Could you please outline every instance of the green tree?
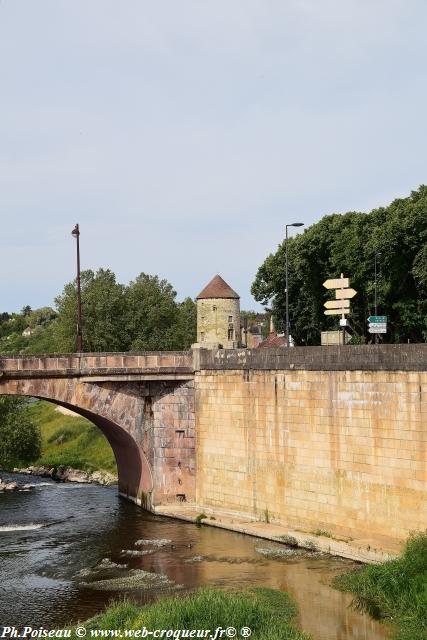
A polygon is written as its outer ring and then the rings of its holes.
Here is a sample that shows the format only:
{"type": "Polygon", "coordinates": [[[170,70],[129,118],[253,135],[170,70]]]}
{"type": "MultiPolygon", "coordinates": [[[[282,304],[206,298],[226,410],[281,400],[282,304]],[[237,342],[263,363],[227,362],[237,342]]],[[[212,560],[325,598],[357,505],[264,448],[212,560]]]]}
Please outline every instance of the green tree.
{"type": "MultiPolygon", "coordinates": [[[[84,350],[96,352],[125,350],[128,342],[123,320],[126,315],[126,301],[123,285],[116,282],[115,274],[107,269],[99,269],[96,273],[91,270],[81,272],[81,285],[83,328],[83,342],[84,350]]],[[[55,299],[59,316],[55,322],[54,335],[54,345],[57,350],[71,352],[75,351],[76,339],[76,314],[77,296],[76,283],[72,282],[65,285],[63,293],[55,299]]]]}
{"type": "Polygon", "coordinates": [[[177,343],[175,333],[176,327],[179,317],[178,307],[175,301],[176,293],[171,284],[164,279],[160,280],[157,276],[153,276],[142,273],[126,288],[126,306],[127,314],[125,322],[125,328],[129,341],[129,350],[166,350],[176,348],[177,343]]]}
{"type": "MultiPolygon", "coordinates": [[[[176,303],[176,293],[169,282],[143,273],[127,286],[117,283],[115,274],[107,269],[99,269],[96,273],[91,270],[82,271],[81,276],[83,334],[83,347],[86,352],[141,350],[187,350],[196,339],[196,305],[189,297],[181,303],[176,303]]],[[[77,290],[75,281],[66,284],[61,294],[55,300],[57,311],[47,307],[28,311],[28,315],[16,314],[3,314],[0,324],[0,354],[36,354],[58,352],[74,352],[76,347],[76,324],[77,290]],[[22,336],[22,330],[29,325],[33,330],[31,336],[22,336]]]]}
{"type": "MultiPolygon", "coordinates": [[[[351,285],[358,292],[351,304],[350,322],[356,341],[372,340],[372,336],[367,331],[367,317],[374,312],[374,256],[380,252],[378,287],[378,312],[389,317],[388,333],[382,338],[388,342],[427,341],[427,186],[422,186],[407,198],[396,200],[387,207],[374,210],[369,214],[353,212],[328,215],[288,242],[290,322],[292,333],[298,344],[319,344],[321,330],[337,328],[337,317],[324,316],[324,302],[332,296],[321,284],[328,278],[339,277],[341,273],[350,278],[351,285]]],[[[255,299],[272,306],[276,327],[283,329],[285,310],[284,272],[285,268],[285,246],[283,241],[276,253],[269,255],[258,270],[252,289],[255,299]]]]}
{"type": "Polygon", "coordinates": [[[190,348],[192,344],[196,342],[197,322],[197,308],[195,303],[191,298],[187,297],[182,303],[178,304],[177,315],[175,323],[173,326],[174,337],[173,348],[177,350],[186,350],[190,348]]]}
{"type": "Polygon", "coordinates": [[[29,417],[28,412],[28,400],[23,398],[8,396],[0,397],[0,467],[7,469],[11,469],[16,466],[24,465],[33,462],[40,456],[41,450],[41,439],[39,430],[33,423],[29,417]]]}
{"type": "Polygon", "coordinates": [[[26,339],[26,345],[22,348],[23,353],[31,355],[44,354],[52,353],[55,349],[56,340],[55,331],[55,323],[54,321],[45,326],[36,326],[32,335],[26,339]]]}
{"type": "Polygon", "coordinates": [[[29,326],[33,328],[40,326],[47,326],[57,317],[57,313],[50,307],[44,307],[31,311],[29,315],[29,326]]]}

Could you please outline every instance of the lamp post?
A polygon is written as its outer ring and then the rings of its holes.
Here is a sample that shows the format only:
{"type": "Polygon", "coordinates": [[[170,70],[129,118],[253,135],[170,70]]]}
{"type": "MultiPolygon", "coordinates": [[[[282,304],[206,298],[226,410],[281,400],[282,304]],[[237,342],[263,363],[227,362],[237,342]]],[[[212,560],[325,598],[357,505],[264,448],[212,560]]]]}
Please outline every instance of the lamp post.
{"type": "Polygon", "coordinates": [[[286,345],[289,349],[289,308],[288,285],[288,227],[299,227],[304,226],[304,223],[296,222],[297,223],[286,224],[286,233],[285,256],[285,288],[286,299],[285,297],[286,315],[285,327],[286,335],[286,345]]]}
{"type": "MultiPolygon", "coordinates": [[[[379,252],[375,254],[374,268],[375,278],[374,297],[376,298],[374,299],[375,315],[376,317],[378,314],[377,293],[377,274],[378,268],[377,266],[380,258],[382,254],[379,252]]],[[[375,337],[375,343],[378,344],[378,335],[376,332],[375,337]]]]}
{"type": "Polygon", "coordinates": [[[77,244],[77,311],[77,317],[76,338],[76,342],[77,352],[80,353],[83,351],[82,320],[81,307],[81,293],[80,270],[80,256],[79,239],[80,233],[79,228],[79,224],[76,224],[72,232],[72,236],[76,238],[77,244]]]}

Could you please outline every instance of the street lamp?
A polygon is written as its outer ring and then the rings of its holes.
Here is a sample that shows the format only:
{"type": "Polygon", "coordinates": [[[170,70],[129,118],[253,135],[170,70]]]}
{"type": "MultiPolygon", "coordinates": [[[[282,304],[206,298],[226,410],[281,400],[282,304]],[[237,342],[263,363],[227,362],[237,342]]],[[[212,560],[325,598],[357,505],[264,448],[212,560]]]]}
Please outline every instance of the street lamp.
{"type": "Polygon", "coordinates": [[[72,232],[72,236],[77,240],[77,303],[77,319],[76,336],[76,340],[77,352],[80,353],[83,351],[82,320],[81,307],[81,293],[80,270],[80,258],[79,239],[80,233],[79,228],[79,224],[76,224],[72,232]]]}
{"type": "MultiPolygon", "coordinates": [[[[374,267],[375,277],[375,281],[374,294],[375,298],[374,302],[375,312],[375,316],[379,315],[378,314],[377,295],[377,266],[380,258],[382,254],[378,251],[375,255],[374,267]]],[[[375,337],[375,343],[378,344],[378,335],[376,332],[375,337]]]]}
{"type": "Polygon", "coordinates": [[[286,291],[285,289],[286,297],[286,320],[285,324],[286,336],[286,345],[289,349],[289,310],[288,287],[288,227],[300,227],[304,226],[304,223],[296,222],[297,223],[286,224],[286,233],[285,256],[285,281],[286,291]]]}

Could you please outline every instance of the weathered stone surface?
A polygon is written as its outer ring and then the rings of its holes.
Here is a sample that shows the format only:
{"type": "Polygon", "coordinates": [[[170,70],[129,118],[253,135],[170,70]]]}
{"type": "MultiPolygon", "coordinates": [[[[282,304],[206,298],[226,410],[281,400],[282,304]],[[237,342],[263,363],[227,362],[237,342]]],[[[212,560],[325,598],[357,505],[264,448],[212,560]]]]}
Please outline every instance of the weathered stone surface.
{"type": "MultiPolygon", "coordinates": [[[[411,530],[425,529],[427,518],[427,371],[365,371],[249,369],[222,370],[218,369],[200,371],[196,376],[197,464],[197,503],[259,520],[267,519],[307,531],[326,530],[336,535],[355,536],[386,535],[401,539],[407,537],[411,530]]],[[[422,362],[416,352],[411,353],[417,367],[422,362]]]]}
{"type": "Polygon", "coordinates": [[[240,344],[240,306],[238,298],[220,298],[216,299],[197,299],[197,342],[201,347],[211,345],[220,345],[226,348],[231,348],[240,344]]]}
{"type": "Polygon", "coordinates": [[[207,349],[200,349],[200,360],[198,369],[207,370],[236,370],[240,369],[253,370],[308,370],[331,371],[335,370],[388,371],[396,370],[407,371],[427,371],[427,344],[391,344],[389,345],[358,345],[310,347],[279,348],[271,349],[223,349],[215,351],[207,349]]]}
{"type": "MultiPolygon", "coordinates": [[[[14,358],[16,366],[24,375],[20,378],[8,375],[0,378],[0,394],[23,395],[50,400],[87,418],[100,428],[109,441],[117,460],[119,490],[120,494],[148,508],[155,504],[167,503],[182,500],[183,494],[186,500],[194,499],[195,489],[194,438],[187,439],[184,445],[180,443],[177,455],[174,451],[174,445],[176,425],[186,433],[187,429],[194,426],[194,417],[192,413],[194,388],[193,382],[177,381],[160,381],[140,382],[83,382],[77,377],[64,378],[54,376],[48,377],[32,376],[31,370],[23,370],[24,366],[33,366],[33,363],[14,358]]],[[[82,474],[63,471],[68,480],[87,481],[82,474]]],[[[50,470],[40,469],[31,472],[53,476],[50,470]]],[[[11,362],[6,358],[8,367],[11,362]]]]}
{"type": "Polygon", "coordinates": [[[191,352],[150,352],[146,353],[82,354],[66,354],[39,356],[6,356],[0,357],[0,377],[24,378],[28,376],[34,377],[64,377],[68,378],[95,377],[102,377],[106,380],[115,376],[147,374],[151,373],[161,380],[167,377],[185,379],[193,379],[193,360],[191,352]]]}

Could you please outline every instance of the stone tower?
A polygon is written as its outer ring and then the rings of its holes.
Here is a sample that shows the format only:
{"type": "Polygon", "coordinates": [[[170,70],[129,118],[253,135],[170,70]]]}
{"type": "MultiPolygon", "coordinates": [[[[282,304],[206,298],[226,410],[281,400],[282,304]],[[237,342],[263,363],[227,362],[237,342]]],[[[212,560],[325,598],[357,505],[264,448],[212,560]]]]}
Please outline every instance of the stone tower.
{"type": "Polygon", "coordinates": [[[240,296],[217,274],[197,297],[197,342],[199,347],[206,347],[235,348],[240,346],[240,296]]]}

